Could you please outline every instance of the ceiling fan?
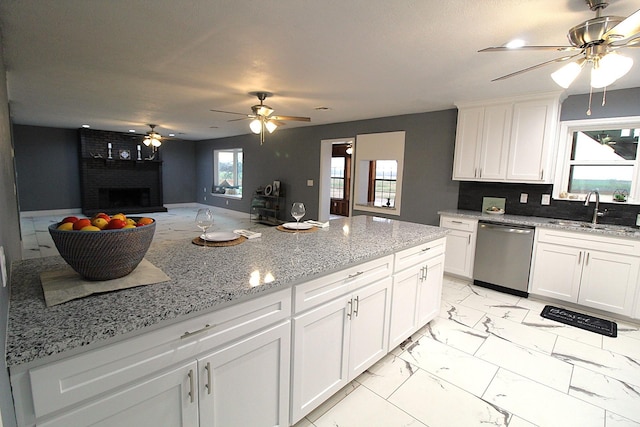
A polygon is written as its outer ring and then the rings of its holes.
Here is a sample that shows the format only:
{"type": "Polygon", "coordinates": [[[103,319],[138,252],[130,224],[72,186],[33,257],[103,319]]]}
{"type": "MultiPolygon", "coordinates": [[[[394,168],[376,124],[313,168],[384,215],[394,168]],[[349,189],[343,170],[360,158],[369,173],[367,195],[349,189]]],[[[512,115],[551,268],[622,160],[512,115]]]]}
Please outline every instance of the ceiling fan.
{"type": "Polygon", "coordinates": [[[250,128],[253,133],[260,135],[260,142],[262,146],[264,141],[265,129],[271,134],[279,126],[285,125],[284,121],[296,121],[311,122],[309,117],[292,116],[272,115],[274,111],[271,107],[262,103],[266,98],[273,95],[272,93],[259,91],[260,92],[250,92],[249,94],[257,97],[260,103],[251,107],[252,114],[248,114],[212,109],[209,111],[244,116],[244,118],[228,120],[231,121],[251,119],[250,128]]]}
{"type": "Polygon", "coordinates": [[[150,131],[148,131],[144,137],[143,142],[145,146],[151,146],[154,151],[163,143],[161,142],[162,136],[155,131],[156,124],[148,124],[150,131]]]}
{"type": "Polygon", "coordinates": [[[503,80],[554,63],[564,62],[573,59],[578,59],[569,63],[552,74],[552,78],[563,88],[567,88],[580,73],[585,64],[591,64],[591,88],[600,88],[608,86],[628,72],[633,64],[633,59],[617,54],[616,50],[627,47],[640,47],[640,10],[625,18],[616,16],[601,16],[602,10],[606,8],[609,3],[603,0],[584,0],[590,8],[597,16],[571,28],[567,35],[570,45],[566,46],[513,46],[491,47],[480,50],[479,52],[493,52],[526,50],[551,50],[571,53],[564,56],[544,62],[497,78],[491,81],[503,80]]]}

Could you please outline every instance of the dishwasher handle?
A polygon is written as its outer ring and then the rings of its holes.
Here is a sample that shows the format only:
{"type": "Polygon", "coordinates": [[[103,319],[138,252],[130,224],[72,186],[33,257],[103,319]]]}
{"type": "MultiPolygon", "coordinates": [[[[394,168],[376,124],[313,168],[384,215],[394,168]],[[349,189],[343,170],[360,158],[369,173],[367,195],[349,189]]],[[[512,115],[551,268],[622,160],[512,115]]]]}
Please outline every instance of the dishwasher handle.
{"type": "Polygon", "coordinates": [[[498,232],[512,233],[525,234],[529,234],[534,232],[534,228],[523,226],[519,226],[507,224],[503,224],[485,223],[479,223],[479,228],[483,228],[487,230],[498,232]]]}

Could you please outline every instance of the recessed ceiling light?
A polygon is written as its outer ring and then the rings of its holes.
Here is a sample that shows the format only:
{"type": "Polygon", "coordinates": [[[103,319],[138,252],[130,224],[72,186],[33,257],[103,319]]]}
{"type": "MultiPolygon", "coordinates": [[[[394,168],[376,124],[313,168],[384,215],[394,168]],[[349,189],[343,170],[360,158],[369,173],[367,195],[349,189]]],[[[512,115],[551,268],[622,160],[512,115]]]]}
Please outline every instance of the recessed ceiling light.
{"type": "Polygon", "coordinates": [[[168,134],[170,137],[174,137],[176,135],[174,133],[170,133],[168,134]]]}
{"type": "Polygon", "coordinates": [[[514,39],[506,44],[505,46],[510,49],[519,48],[525,45],[525,41],[521,39],[514,39]]]}
{"type": "Polygon", "coordinates": [[[86,124],[82,124],[81,127],[84,128],[90,128],[90,125],[86,124]]]}
{"type": "Polygon", "coordinates": [[[130,134],[131,133],[135,133],[136,132],[135,129],[129,129],[130,134]]]}

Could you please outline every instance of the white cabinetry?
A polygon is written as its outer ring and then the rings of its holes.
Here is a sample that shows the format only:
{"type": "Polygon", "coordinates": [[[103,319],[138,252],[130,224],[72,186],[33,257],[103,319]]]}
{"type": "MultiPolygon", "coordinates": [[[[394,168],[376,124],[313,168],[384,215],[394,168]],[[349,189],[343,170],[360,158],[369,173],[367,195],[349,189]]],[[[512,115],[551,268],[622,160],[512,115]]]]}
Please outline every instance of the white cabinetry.
{"type": "Polygon", "coordinates": [[[556,133],[559,119],[559,94],[542,94],[537,96],[523,97],[472,103],[459,103],[453,178],[457,180],[507,182],[551,183],[552,179],[556,133]]]}
{"type": "Polygon", "coordinates": [[[389,348],[393,349],[421,327],[437,316],[440,309],[441,295],[444,266],[446,239],[439,239],[429,243],[399,252],[395,255],[395,262],[394,267],[389,348]]]}
{"type": "Polygon", "coordinates": [[[536,240],[531,281],[530,293],[554,298],[626,316],[633,316],[633,307],[640,270],[640,241],[592,234],[540,228],[536,234],[536,240]]]}
{"type": "Polygon", "coordinates": [[[446,237],[446,253],[444,267],[444,271],[449,274],[470,279],[473,277],[473,272],[477,230],[477,220],[452,216],[442,215],[440,219],[440,226],[449,230],[446,237]]]}
{"type": "Polygon", "coordinates": [[[152,332],[21,372],[12,372],[11,378],[15,396],[21,397],[16,405],[19,426],[37,425],[58,426],[121,425],[125,426],[154,425],[214,426],[231,425],[228,420],[243,420],[248,425],[288,425],[291,291],[287,289],[163,328],[152,332]],[[252,411],[247,411],[240,397],[253,399],[252,411]],[[233,396],[238,399],[232,404],[233,396]]]}
{"type": "Polygon", "coordinates": [[[369,262],[294,287],[296,306],[293,321],[293,351],[291,424],[295,423],[382,357],[388,353],[389,314],[391,298],[391,275],[393,263],[393,255],[369,262]]]}

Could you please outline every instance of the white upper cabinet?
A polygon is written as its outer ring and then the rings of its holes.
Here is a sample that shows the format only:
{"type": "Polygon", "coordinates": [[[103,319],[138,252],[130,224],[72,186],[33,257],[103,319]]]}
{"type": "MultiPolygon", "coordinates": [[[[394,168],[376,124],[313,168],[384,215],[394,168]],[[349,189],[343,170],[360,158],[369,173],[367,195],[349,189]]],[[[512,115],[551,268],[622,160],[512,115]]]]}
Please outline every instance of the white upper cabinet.
{"type": "Polygon", "coordinates": [[[458,103],[458,118],[453,176],[453,180],[507,182],[552,183],[552,171],[554,167],[554,155],[556,134],[559,117],[559,94],[544,94],[536,97],[516,98],[476,103],[458,103]]]}

